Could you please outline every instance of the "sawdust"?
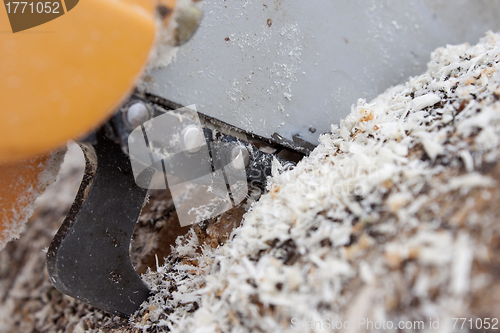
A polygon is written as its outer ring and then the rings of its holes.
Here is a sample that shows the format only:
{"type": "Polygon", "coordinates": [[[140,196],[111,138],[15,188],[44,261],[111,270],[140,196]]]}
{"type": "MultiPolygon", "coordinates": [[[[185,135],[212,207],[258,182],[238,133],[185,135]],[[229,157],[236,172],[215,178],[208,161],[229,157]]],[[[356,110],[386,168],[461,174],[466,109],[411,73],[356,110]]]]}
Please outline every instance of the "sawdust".
{"type": "Polygon", "coordinates": [[[234,230],[229,241],[215,249],[204,245],[193,232],[178,240],[169,261],[155,272],[146,273],[145,278],[156,293],[131,322],[145,332],[153,331],[198,332],[308,331],[307,323],[328,319],[342,321],[364,317],[377,321],[424,320],[440,317],[442,323],[452,317],[494,317],[500,309],[495,254],[499,237],[497,222],[500,212],[495,206],[500,194],[497,182],[500,126],[499,87],[500,35],[489,33],[477,46],[457,45],[436,50],[425,74],[410,79],[407,84],[391,88],[370,103],[360,100],[340,127],[332,126],[332,134],[322,136],[320,146],[293,170],[274,177],[269,184],[270,193],[255,203],[240,227],[234,230]]]}

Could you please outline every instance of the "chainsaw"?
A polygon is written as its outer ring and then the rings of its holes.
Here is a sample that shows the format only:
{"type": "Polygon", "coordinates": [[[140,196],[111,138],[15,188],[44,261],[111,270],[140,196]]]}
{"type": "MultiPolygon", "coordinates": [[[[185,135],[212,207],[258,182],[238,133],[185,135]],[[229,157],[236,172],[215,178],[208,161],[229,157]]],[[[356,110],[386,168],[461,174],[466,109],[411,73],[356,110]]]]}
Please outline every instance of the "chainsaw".
{"type": "MultiPolygon", "coordinates": [[[[252,196],[265,192],[268,176],[291,168],[314,149],[320,135],[331,131],[332,124],[338,124],[358,98],[372,99],[385,90],[425,70],[430,53],[439,46],[476,41],[488,30],[499,30],[500,3],[496,1],[397,1],[393,0],[319,1],[216,0],[140,1],[120,2],[89,0],[76,5],[62,17],[48,23],[46,27],[64,35],[60,39],[50,34],[26,46],[10,35],[0,45],[17,45],[18,53],[0,50],[1,58],[18,64],[28,51],[40,54],[39,61],[47,66],[58,57],[74,60],[77,66],[59,59],[66,69],[47,81],[52,90],[39,92],[47,72],[36,69],[31,58],[32,70],[21,69],[19,73],[7,73],[1,93],[6,108],[21,110],[14,118],[9,110],[0,112],[0,119],[11,127],[0,135],[0,168],[40,164],[48,153],[69,139],[76,138],[84,154],[86,165],[81,185],[71,209],[52,242],[47,253],[47,268],[51,282],[59,291],[114,314],[129,317],[151,293],[130,263],[129,249],[132,233],[150,189],[172,189],[176,187],[195,193],[206,202],[183,196],[173,197],[181,225],[190,225],[218,215],[252,196]],[[53,46],[62,41],[57,55],[43,47],[46,42],[53,46]],[[38,100],[24,102],[20,97],[31,91],[38,100]]],[[[25,186],[16,193],[2,194],[4,212],[16,206],[25,186]]],[[[32,171],[18,168],[21,177],[32,171]]],[[[0,180],[5,185],[20,178],[0,180]]],[[[16,218],[6,213],[6,220],[16,218]]]]}

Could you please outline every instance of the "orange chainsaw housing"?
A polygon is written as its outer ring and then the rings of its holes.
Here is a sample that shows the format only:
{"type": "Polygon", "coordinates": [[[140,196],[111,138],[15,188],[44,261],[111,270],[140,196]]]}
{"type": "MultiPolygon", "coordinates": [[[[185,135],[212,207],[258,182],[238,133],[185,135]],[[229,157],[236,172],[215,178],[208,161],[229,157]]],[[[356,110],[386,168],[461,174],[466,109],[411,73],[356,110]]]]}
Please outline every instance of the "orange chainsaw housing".
{"type": "MultiPolygon", "coordinates": [[[[51,151],[64,146],[68,140],[82,137],[109,117],[132,90],[146,63],[155,40],[156,24],[154,16],[157,2],[153,0],[82,0],[62,15],[44,24],[13,34],[6,10],[0,9],[0,184],[0,249],[8,231],[9,225],[18,224],[19,218],[28,219],[18,214],[22,208],[33,204],[35,197],[28,189],[39,188],[40,177],[51,151]]],[[[164,0],[159,3],[170,9],[175,5],[175,0],[164,0]]]]}

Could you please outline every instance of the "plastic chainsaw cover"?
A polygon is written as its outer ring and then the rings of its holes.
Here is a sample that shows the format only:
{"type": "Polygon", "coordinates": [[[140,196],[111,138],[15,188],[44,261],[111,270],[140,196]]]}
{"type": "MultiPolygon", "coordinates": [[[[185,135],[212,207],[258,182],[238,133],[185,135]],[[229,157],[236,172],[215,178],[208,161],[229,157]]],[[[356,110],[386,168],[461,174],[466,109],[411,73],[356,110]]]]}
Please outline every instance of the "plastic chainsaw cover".
{"type": "Polygon", "coordinates": [[[204,17],[201,26],[191,41],[180,48],[175,60],[166,67],[151,71],[147,91],[182,105],[196,104],[198,111],[269,139],[276,133],[291,141],[295,136],[316,145],[319,134],[329,132],[331,124],[336,124],[350,112],[351,106],[360,98],[370,100],[391,86],[407,81],[408,77],[424,71],[431,51],[440,46],[467,42],[474,43],[488,30],[497,31],[500,27],[500,2],[495,0],[486,1],[474,0],[418,0],[410,1],[388,0],[381,1],[363,0],[350,1],[340,0],[266,0],[262,1],[242,0],[203,0],[204,17]]]}

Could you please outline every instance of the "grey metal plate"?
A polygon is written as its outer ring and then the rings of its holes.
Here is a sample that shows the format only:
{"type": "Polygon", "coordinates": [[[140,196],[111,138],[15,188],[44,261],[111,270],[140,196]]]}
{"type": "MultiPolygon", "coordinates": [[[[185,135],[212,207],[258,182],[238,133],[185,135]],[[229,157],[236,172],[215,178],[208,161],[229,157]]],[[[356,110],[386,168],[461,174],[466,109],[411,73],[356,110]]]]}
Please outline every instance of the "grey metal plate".
{"type": "Polygon", "coordinates": [[[330,131],[330,125],[337,123],[350,112],[351,105],[359,98],[370,100],[392,85],[404,82],[410,76],[424,72],[431,51],[437,47],[452,43],[475,43],[488,30],[499,30],[500,2],[495,0],[486,1],[476,0],[416,0],[412,1],[390,0],[328,0],[259,0],[204,0],[204,17],[200,28],[191,41],[181,47],[173,63],[150,73],[153,79],[146,91],[183,105],[196,104],[198,111],[267,138],[277,133],[290,140],[296,135],[316,145],[319,134],[330,131]]]}

